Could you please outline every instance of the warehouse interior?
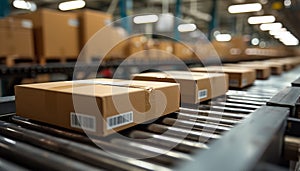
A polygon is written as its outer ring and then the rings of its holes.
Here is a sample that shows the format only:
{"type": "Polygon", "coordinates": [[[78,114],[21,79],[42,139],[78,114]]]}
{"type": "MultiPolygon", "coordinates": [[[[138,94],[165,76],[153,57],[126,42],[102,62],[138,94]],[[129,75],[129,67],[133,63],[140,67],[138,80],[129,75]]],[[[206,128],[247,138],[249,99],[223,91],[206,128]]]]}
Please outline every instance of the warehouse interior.
{"type": "Polygon", "coordinates": [[[300,166],[300,35],[300,0],[142,0],[0,0],[0,170],[173,170],[276,171],[300,171],[300,166]]]}

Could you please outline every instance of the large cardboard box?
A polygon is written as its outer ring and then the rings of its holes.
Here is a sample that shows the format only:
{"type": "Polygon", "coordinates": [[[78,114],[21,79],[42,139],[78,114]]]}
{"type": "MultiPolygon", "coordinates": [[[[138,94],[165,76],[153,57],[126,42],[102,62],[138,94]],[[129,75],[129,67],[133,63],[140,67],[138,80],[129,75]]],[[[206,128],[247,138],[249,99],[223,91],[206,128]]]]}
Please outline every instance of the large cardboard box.
{"type": "Polygon", "coordinates": [[[248,68],[256,70],[256,79],[265,79],[269,78],[269,77],[271,74],[271,68],[268,66],[266,66],[258,64],[254,64],[248,63],[250,64],[244,64],[238,63],[236,64],[225,64],[225,66],[241,67],[248,68]]]}
{"type": "Polygon", "coordinates": [[[234,88],[243,88],[252,84],[253,84],[256,78],[256,71],[253,69],[237,67],[221,66],[210,66],[206,67],[202,67],[190,68],[191,71],[197,72],[201,72],[220,73],[224,73],[228,74],[229,78],[229,87],[234,88]]]}
{"type": "Polygon", "coordinates": [[[15,17],[32,20],[33,22],[35,41],[36,55],[40,58],[77,58],[79,51],[79,36],[78,32],[79,22],[76,14],[69,12],[61,12],[53,10],[47,9],[42,9],[31,13],[16,15],[15,17]]]}
{"type": "Polygon", "coordinates": [[[111,14],[99,11],[87,9],[85,9],[77,12],[79,18],[80,24],[80,39],[81,43],[80,44],[82,48],[90,38],[98,31],[102,28],[108,25],[112,22],[112,16],[111,14]]]}
{"type": "Polygon", "coordinates": [[[179,84],[173,83],[165,83],[138,81],[117,80],[109,79],[92,79],[90,80],[54,82],[35,84],[20,85],[15,87],[16,97],[16,111],[17,115],[38,121],[77,131],[81,131],[85,130],[88,134],[99,136],[105,136],[110,134],[130,127],[135,125],[173,112],[179,110],[180,89],[179,84]]]}
{"type": "Polygon", "coordinates": [[[28,59],[34,59],[33,37],[32,28],[32,20],[17,19],[9,17],[8,18],[0,19],[0,56],[12,57],[16,57],[20,58],[24,57],[28,59]]]}
{"type": "Polygon", "coordinates": [[[227,92],[228,88],[228,78],[227,74],[213,73],[202,73],[182,71],[167,71],[165,72],[158,72],[135,74],[131,75],[132,79],[137,80],[152,81],[167,82],[178,83],[180,84],[181,98],[181,102],[185,103],[194,104],[201,102],[223,95],[227,92]]]}

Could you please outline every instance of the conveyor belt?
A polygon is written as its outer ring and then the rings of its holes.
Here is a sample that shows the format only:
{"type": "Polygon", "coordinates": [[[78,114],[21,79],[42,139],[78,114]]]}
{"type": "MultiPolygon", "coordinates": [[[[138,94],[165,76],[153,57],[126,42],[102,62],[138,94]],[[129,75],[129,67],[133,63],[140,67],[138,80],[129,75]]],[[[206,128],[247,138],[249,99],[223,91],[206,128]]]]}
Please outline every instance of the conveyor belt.
{"type": "Polygon", "coordinates": [[[260,81],[256,81],[255,85],[245,90],[229,90],[225,97],[218,98],[213,102],[199,105],[197,109],[182,107],[180,111],[160,118],[152,123],[139,125],[121,132],[122,136],[116,137],[112,135],[104,138],[99,138],[95,137],[89,138],[85,135],[68,131],[22,118],[14,115],[6,116],[1,117],[0,126],[0,167],[4,170],[10,170],[10,168],[18,168],[15,170],[29,169],[42,170],[155,170],[169,170],[175,168],[184,161],[193,161],[195,153],[208,150],[216,142],[238,125],[243,124],[248,117],[255,111],[265,105],[268,100],[280,90],[286,86],[285,81],[292,82],[291,75],[299,73],[300,68],[296,68],[295,70],[280,77],[276,76],[272,76],[269,80],[260,81]],[[270,86],[276,83],[275,88],[270,86]],[[270,87],[273,89],[267,89],[264,87],[270,87]],[[287,74],[289,78],[285,78],[287,74]]]}

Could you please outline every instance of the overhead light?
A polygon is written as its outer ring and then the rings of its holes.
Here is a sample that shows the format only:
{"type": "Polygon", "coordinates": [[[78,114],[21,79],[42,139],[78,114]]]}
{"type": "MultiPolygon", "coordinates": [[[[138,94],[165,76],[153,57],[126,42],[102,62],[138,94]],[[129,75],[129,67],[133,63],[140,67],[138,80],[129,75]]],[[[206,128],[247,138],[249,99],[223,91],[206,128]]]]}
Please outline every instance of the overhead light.
{"type": "Polygon", "coordinates": [[[158,16],[156,15],[145,15],[141,16],[138,16],[134,17],[133,22],[136,24],[141,24],[154,23],[158,21],[158,16]]]}
{"type": "Polygon", "coordinates": [[[284,0],[284,6],[286,7],[290,7],[292,3],[291,0],[284,0]]]}
{"type": "Polygon", "coordinates": [[[282,34],[280,33],[285,32],[288,30],[286,28],[282,28],[278,30],[271,30],[270,29],[269,34],[274,36],[277,35],[282,34]]]}
{"type": "Polygon", "coordinates": [[[260,11],[262,9],[262,5],[259,3],[250,3],[248,4],[242,4],[236,5],[232,5],[228,7],[228,12],[231,13],[239,13],[254,12],[260,11]]]}
{"type": "Polygon", "coordinates": [[[222,42],[226,42],[231,40],[231,35],[229,34],[218,34],[215,36],[217,41],[222,42]]]}
{"type": "Polygon", "coordinates": [[[179,32],[191,32],[196,30],[197,28],[195,24],[179,24],[177,28],[179,32]]]}
{"type": "Polygon", "coordinates": [[[276,18],[274,16],[270,15],[266,16],[257,16],[249,17],[248,19],[248,23],[251,24],[260,24],[267,23],[271,23],[275,22],[276,18]]]}
{"type": "Polygon", "coordinates": [[[258,38],[254,38],[251,40],[251,44],[254,45],[258,45],[260,42],[258,38]]]}
{"type": "Polygon", "coordinates": [[[61,2],[58,6],[59,9],[63,11],[73,10],[75,9],[79,9],[85,7],[86,3],[84,0],[72,0],[74,1],[61,2]]]}
{"type": "Polygon", "coordinates": [[[299,44],[299,40],[296,38],[294,39],[287,39],[281,40],[282,43],[287,46],[294,46],[299,44]]]}
{"type": "Polygon", "coordinates": [[[32,11],[35,11],[37,7],[35,3],[30,1],[18,0],[14,0],[13,2],[13,6],[16,8],[20,9],[24,9],[32,11]]]}
{"type": "Polygon", "coordinates": [[[267,24],[262,24],[261,23],[260,28],[262,31],[277,30],[281,29],[283,25],[280,23],[265,23],[267,24]]]}

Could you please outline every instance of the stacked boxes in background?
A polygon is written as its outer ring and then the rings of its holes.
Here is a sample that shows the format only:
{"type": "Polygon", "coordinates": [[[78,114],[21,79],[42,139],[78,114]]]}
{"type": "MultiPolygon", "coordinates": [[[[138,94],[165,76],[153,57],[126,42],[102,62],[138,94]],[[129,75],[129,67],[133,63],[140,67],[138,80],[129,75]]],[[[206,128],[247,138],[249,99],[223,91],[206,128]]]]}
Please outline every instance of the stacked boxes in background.
{"type": "Polygon", "coordinates": [[[15,58],[15,57],[19,58],[23,58],[30,59],[34,60],[34,49],[32,31],[32,24],[31,20],[18,19],[14,18],[6,18],[0,20],[0,55],[1,57],[5,57],[7,60],[7,65],[12,65],[9,61],[15,58]]]}
{"type": "Polygon", "coordinates": [[[32,20],[34,29],[35,45],[36,54],[37,58],[42,62],[40,63],[45,63],[47,59],[63,59],[63,60],[71,58],[77,58],[79,51],[79,41],[78,43],[79,37],[78,32],[79,22],[76,14],[68,12],[69,13],[54,11],[56,10],[42,9],[32,13],[16,15],[19,18],[28,19],[32,20]]]}

